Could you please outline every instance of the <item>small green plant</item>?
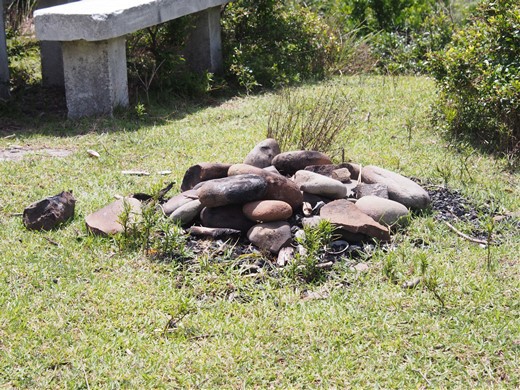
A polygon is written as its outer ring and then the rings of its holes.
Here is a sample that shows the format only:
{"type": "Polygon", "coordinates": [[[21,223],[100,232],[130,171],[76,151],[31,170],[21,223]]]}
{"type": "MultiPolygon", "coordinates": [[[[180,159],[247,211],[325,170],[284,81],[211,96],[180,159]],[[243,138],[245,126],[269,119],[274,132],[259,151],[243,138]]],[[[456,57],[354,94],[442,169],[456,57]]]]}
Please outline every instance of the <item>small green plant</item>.
{"type": "Polygon", "coordinates": [[[394,252],[390,252],[385,257],[383,261],[383,265],[382,272],[384,276],[390,282],[395,284],[398,283],[401,278],[401,275],[397,268],[397,254],[394,252]]]}
{"type": "Polygon", "coordinates": [[[125,197],[123,200],[123,209],[119,217],[118,221],[122,227],[122,232],[114,236],[116,242],[120,251],[131,250],[135,250],[142,247],[142,235],[140,231],[140,218],[135,213],[130,204],[125,197]]]}
{"type": "Polygon", "coordinates": [[[187,245],[187,238],[185,233],[179,223],[173,221],[169,218],[162,216],[160,216],[156,223],[148,251],[147,253],[157,259],[164,261],[180,261],[192,258],[193,254],[189,249],[187,245]]]}
{"type": "Polygon", "coordinates": [[[276,139],[282,150],[298,149],[303,150],[316,150],[329,153],[337,145],[336,140],[339,135],[343,133],[350,121],[353,105],[350,99],[344,94],[336,90],[322,90],[319,96],[310,98],[300,93],[293,92],[289,89],[285,89],[279,94],[278,98],[271,108],[268,121],[267,137],[276,139]]]}
{"type": "Polygon", "coordinates": [[[142,103],[137,103],[134,107],[134,112],[138,119],[143,119],[147,114],[146,106],[142,103]]]}
{"type": "Polygon", "coordinates": [[[319,224],[315,227],[305,226],[303,230],[304,234],[296,239],[297,244],[301,245],[303,250],[296,253],[294,260],[286,269],[290,278],[297,280],[302,280],[307,283],[317,282],[323,279],[324,275],[324,271],[318,265],[324,253],[326,246],[333,240],[335,228],[329,221],[324,220],[320,220],[319,224]]]}
{"type": "Polygon", "coordinates": [[[445,303],[444,299],[440,290],[440,286],[439,277],[436,271],[432,269],[426,253],[421,253],[416,257],[419,264],[421,275],[420,279],[425,287],[427,291],[433,294],[436,300],[440,303],[443,308],[445,307],[445,303]]]}
{"type": "Polygon", "coordinates": [[[442,178],[444,187],[448,188],[449,183],[452,178],[453,172],[453,167],[451,163],[447,161],[445,161],[442,165],[438,164],[436,165],[435,170],[438,175],[442,178]]]}
{"type": "Polygon", "coordinates": [[[167,334],[167,333],[171,333],[175,331],[178,327],[179,323],[187,316],[194,311],[195,305],[191,300],[187,299],[180,299],[170,311],[169,315],[170,317],[165,326],[163,332],[163,336],[167,334]]]}
{"type": "Polygon", "coordinates": [[[490,215],[485,218],[484,225],[485,230],[486,234],[486,242],[487,240],[486,249],[486,267],[488,271],[492,271],[495,265],[492,256],[492,246],[493,234],[495,230],[496,224],[495,219],[494,221],[493,216],[490,215]]]}

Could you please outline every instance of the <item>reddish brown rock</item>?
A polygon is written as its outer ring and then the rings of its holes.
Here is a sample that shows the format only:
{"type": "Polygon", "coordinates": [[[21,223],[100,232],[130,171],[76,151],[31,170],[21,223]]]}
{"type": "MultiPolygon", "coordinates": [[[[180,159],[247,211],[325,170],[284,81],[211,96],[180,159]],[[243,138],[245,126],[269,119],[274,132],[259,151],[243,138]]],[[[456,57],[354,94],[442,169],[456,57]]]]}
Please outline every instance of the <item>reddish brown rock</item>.
{"type": "Polygon", "coordinates": [[[286,175],[293,175],[296,171],[305,169],[307,166],[316,165],[327,165],[332,163],[329,157],[321,152],[304,150],[305,151],[292,151],[279,154],[273,158],[272,163],[276,168],[277,170],[286,175]]]}
{"type": "Polygon", "coordinates": [[[357,208],[356,205],[349,201],[344,199],[340,199],[329,203],[322,207],[320,211],[320,216],[342,229],[350,233],[361,234],[384,241],[390,241],[390,236],[388,228],[380,224],[357,208]]]}
{"type": "Polygon", "coordinates": [[[291,180],[278,174],[269,172],[264,169],[262,169],[246,164],[236,164],[231,166],[228,172],[229,176],[244,174],[255,174],[264,177],[267,182],[267,190],[263,198],[265,200],[281,200],[291,205],[293,211],[300,207],[303,202],[303,197],[302,193],[296,184],[291,180]]]}
{"type": "Polygon", "coordinates": [[[230,164],[214,163],[202,163],[189,167],[185,174],[181,186],[181,190],[184,191],[190,190],[198,184],[205,181],[226,177],[230,164]]]}
{"type": "Polygon", "coordinates": [[[124,228],[121,223],[123,215],[126,209],[128,212],[128,227],[129,227],[141,218],[141,202],[134,198],[123,198],[111,203],[103,208],[87,216],[85,220],[87,228],[91,233],[99,235],[110,235],[124,232],[124,228]]]}
{"type": "Polygon", "coordinates": [[[269,222],[287,220],[292,216],[292,208],[287,202],[276,200],[263,200],[248,203],[243,206],[243,211],[246,217],[255,222],[269,222]]]}

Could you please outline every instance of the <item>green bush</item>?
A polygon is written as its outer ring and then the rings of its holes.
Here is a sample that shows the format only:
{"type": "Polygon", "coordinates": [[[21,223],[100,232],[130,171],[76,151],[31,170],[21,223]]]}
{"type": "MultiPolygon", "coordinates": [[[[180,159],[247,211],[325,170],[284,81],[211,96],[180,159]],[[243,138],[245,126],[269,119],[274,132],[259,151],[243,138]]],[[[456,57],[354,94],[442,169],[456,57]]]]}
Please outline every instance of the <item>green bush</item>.
{"type": "Polygon", "coordinates": [[[194,25],[194,17],[188,16],[135,32],[129,36],[127,42],[129,81],[130,92],[135,92],[137,101],[142,100],[140,95],[144,95],[148,104],[150,97],[150,92],[161,95],[172,93],[190,96],[198,96],[207,92],[211,87],[211,74],[198,74],[190,70],[182,53],[187,38],[194,25]]]}
{"type": "Polygon", "coordinates": [[[345,24],[351,28],[360,28],[360,32],[364,34],[381,31],[390,33],[393,32],[407,32],[420,29],[424,19],[441,6],[446,6],[449,0],[336,0],[335,11],[344,18],[345,24]]]}
{"type": "Polygon", "coordinates": [[[423,73],[427,71],[428,54],[434,51],[443,49],[450,41],[455,27],[463,23],[466,16],[477,0],[324,0],[304,0],[307,4],[322,15],[330,25],[337,27],[341,32],[341,37],[355,33],[359,41],[348,42],[348,46],[355,48],[354,56],[347,57],[350,63],[338,68],[347,70],[351,69],[364,71],[368,69],[386,74],[423,73]],[[356,65],[357,57],[363,58],[365,63],[363,66],[356,65]],[[367,59],[372,67],[366,65],[367,59]]]}
{"type": "Polygon", "coordinates": [[[307,79],[325,77],[337,47],[335,37],[318,14],[303,6],[285,1],[269,0],[237,0],[228,4],[223,15],[223,45],[225,62],[230,76],[249,91],[259,86],[274,87],[295,83],[307,79]]]}
{"type": "Polygon", "coordinates": [[[455,134],[466,134],[476,138],[483,145],[489,144],[514,153],[518,153],[520,138],[520,3],[516,0],[500,0],[496,1],[486,0],[478,8],[469,25],[462,29],[455,35],[452,43],[444,50],[432,56],[431,70],[440,88],[439,112],[455,134]]]}

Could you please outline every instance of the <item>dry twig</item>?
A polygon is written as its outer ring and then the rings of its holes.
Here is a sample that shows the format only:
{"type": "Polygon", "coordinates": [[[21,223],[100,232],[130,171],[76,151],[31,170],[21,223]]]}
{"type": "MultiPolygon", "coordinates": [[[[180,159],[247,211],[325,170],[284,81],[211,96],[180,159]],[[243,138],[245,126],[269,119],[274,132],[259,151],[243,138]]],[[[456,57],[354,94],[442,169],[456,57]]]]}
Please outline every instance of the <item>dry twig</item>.
{"type": "Polygon", "coordinates": [[[478,239],[473,237],[469,236],[455,228],[454,226],[449,223],[445,221],[445,224],[453,231],[458,235],[463,238],[469,241],[474,243],[486,245],[490,245],[490,241],[478,239]]]}

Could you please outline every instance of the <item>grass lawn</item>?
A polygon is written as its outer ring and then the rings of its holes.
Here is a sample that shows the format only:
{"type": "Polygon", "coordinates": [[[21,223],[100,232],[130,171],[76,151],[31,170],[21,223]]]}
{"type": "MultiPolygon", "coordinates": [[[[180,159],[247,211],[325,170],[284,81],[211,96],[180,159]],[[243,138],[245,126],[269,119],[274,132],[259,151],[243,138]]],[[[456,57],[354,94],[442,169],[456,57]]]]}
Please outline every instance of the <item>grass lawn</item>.
{"type": "MultiPolygon", "coordinates": [[[[78,122],[34,117],[26,129],[3,130],[0,147],[63,148],[74,152],[65,158],[51,158],[42,153],[28,155],[20,161],[0,161],[0,388],[222,388],[469,387],[520,388],[520,232],[513,222],[498,223],[493,232],[501,244],[487,249],[461,238],[431,215],[417,216],[404,234],[395,235],[396,250],[388,253],[378,249],[366,262],[370,268],[364,273],[350,271],[348,265],[337,265],[321,285],[304,285],[285,276],[243,277],[226,255],[204,254],[188,266],[175,262],[157,262],[138,251],[119,250],[115,240],[87,235],[83,217],[114,200],[114,195],[153,191],[176,179],[178,192],[185,169],[198,162],[241,162],[254,145],[265,137],[269,109],[276,100],[272,94],[229,99],[199,106],[178,100],[152,106],[144,120],[125,112],[112,119],[86,119],[78,122]],[[27,232],[18,215],[30,202],[71,189],[77,199],[75,220],[52,232],[27,232]],[[431,282],[406,291],[400,285],[422,274],[421,267],[431,282]],[[304,300],[300,297],[305,290],[326,292],[325,299],[304,300]],[[121,170],[148,170],[152,175],[142,177],[121,175],[121,170]],[[99,160],[88,155],[89,148],[100,153],[99,160]],[[169,177],[157,174],[171,169],[169,177]],[[488,271],[488,254],[493,264],[488,271]]],[[[500,213],[520,210],[520,176],[507,168],[509,160],[483,154],[468,144],[452,144],[430,125],[430,117],[435,94],[434,83],[426,78],[357,76],[298,88],[309,96],[318,96],[321,89],[339,89],[351,97],[354,108],[351,124],[337,142],[336,160],[344,147],[346,159],[366,165],[372,164],[457,189],[479,206],[486,206],[500,213]]],[[[469,224],[458,223],[457,228],[471,235],[469,224]]]]}

